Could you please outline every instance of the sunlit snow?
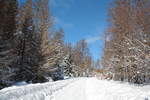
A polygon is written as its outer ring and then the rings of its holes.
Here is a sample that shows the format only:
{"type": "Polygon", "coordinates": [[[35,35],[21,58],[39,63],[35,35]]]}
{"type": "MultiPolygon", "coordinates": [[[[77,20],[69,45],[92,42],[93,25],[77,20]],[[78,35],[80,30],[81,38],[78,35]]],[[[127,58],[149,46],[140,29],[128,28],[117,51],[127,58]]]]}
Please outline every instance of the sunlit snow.
{"type": "Polygon", "coordinates": [[[149,85],[145,86],[138,86],[132,85],[128,83],[124,83],[111,81],[105,80],[100,80],[96,78],[76,78],[72,79],[69,79],[61,81],[44,83],[42,84],[31,84],[23,86],[15,86],[7,88],[4,89],[0,91],[0,100],[150,100],[150,87],[149,85]]]}

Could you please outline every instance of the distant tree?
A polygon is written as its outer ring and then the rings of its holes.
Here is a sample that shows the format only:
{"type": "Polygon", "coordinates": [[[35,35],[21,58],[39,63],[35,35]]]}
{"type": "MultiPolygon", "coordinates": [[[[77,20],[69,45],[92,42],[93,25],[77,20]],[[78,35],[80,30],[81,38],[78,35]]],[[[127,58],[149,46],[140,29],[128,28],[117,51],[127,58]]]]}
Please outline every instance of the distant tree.
{"type": "Polygon", "coordinates": [[[73,61],[76,66],[74,66],[75,68],[73,69],[77,71],[77,76],[85,76],[87,71],[88,71],[89,67],[91,67],[91,63],[92,65],[91,60],[91,56],[89,54],[89,50],[87,46],[87,44],[85,40],[81,40],[78,42],[77,43],[74,49],[73,54],[73,61]]]}

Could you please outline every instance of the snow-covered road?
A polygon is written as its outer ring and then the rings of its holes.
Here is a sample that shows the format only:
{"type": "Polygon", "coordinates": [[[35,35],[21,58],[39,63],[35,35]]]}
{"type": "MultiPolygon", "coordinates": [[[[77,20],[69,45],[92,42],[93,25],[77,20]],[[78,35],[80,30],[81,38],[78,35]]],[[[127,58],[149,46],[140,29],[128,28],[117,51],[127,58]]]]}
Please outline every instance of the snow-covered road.
{"type": "Polygon", "coordinates": [[[62,89],[62,90],[55,93],[54,94],[54,99],[52,100],[150,100],[150,86],[140,87],[135,86],[127,84],[122,84],[118,82],[103,80],[99,80],[96,78],[83,78],[77,81],[72,84],[71,84],[65,88],[62,89]]]}
{"type": "Polygon", "coordinates": [[[13,86],[15,87],[6,88],[0,91],[0,100],[150,100],[150,86],[137,87],[137,86],[126,84],[128,83],[123,83],[111,81],[103,80],[99,80],[96,78],[74,78],[76,79],[71,79],[55,82],[50,82],[42,84],[34,84],[23,86],[17,87],[13,86]]]}

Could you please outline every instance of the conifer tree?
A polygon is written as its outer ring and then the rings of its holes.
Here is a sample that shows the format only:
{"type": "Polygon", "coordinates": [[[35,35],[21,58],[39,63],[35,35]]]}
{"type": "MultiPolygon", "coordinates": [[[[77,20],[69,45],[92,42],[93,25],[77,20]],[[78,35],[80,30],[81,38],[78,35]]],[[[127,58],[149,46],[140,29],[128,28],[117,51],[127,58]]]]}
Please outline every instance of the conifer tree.
{"type": "Polygon", "coordinates": [[[50,37],[52,36],[52,31],[51,31],[53,23],[53,21],[51,17],[51,13],[49,9],[49,0],[38,0],[34,2],[35,13],[34,16],[35,32],[36,32],[38,37],[39,37],[38,42],[39,47],[38,49],[40,56],[38,57],[39,59],[39,63],[38,63],[40,67],[39,66],[38,72],[38,76],[41,76],[38,78],[42,78],[43,76],[44,75],[50,72],[51,71],[51,67],[55,67],[53,66],[55,62],[51,62],[52,60],[52,56],[51,58],[52,53],[50,37]]]}
{"type": "Polygon", "coordinates": [[[25,80],[26,81],[33,81],[37,76],[39,65],[38,66],[39,58],[40,55],[38,49],[39,45],[38,42],[38,37],[36,33],[35,32],[34,28],[35,26],[33,22],[34,18],[33,11],[33,4],[32,0],[27,0],[24,6],[23,6],[20,15],[21,13],[19,20],[21,22],[19,26],[20,26],[18,30],[19,32],[19,34],[17,34],[17,48],[18,60],[16,65],[18,66],[19,70],[17,75],[16,78],[17,81],[25,80]]]}
{"type": "Polygon", "coordinates": [[[15,48],[14,45],[15,45],[14,42],[14,35],[16,32],[16,22],[17,6],[17,1],[15,0],[0,0],[0,88],[2,88],[4,86],[10,85],[12,80],[12,78],[11,78],[14,74],[13,75],[14,70],[13,66],[12,66],[14,62],[15,58],[14,49],[15,48]]]}

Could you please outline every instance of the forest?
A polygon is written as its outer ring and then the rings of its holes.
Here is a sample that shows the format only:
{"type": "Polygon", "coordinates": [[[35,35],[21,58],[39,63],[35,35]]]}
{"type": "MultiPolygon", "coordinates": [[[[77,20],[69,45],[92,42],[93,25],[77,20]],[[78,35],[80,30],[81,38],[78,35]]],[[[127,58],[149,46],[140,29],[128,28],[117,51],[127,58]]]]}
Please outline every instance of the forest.
{"type": "Polygon", "coordinates": [[[49,4],[49,0],[26,0],[24,3],[19,0],[0,0],[0,89],[10,86],[16,82],[25,81],[29,83],[42,83],[48,81],[47,77],[51,77],[54,81],[59,80],[63,80],[64,76],[73,77],[88,77],[93,76],[96,74],[105,79],[109,79],[139,84],[145,84],[150,83],[150,18],[150,0],[114,0],[110,5],[108,11],[108,22],[109,24],[105,32],[103,37],[105,41],[103,50],[104,50],[102,58],[96,62],[92,58],[87,42],[83,39],[78,41],[74,46],[73,44],[64,42],[64,32],[63,28],[57,29],[54,28],[54,22],[53,15],[50,9],[49,4]],[[99,65],[99,68],[94,67],[99,65]]]}
{"type": "Polygon", "coordinates": [[[64,33],[63,29],[59,29],[57,30],[53,28],[53,19],[48,5],[50,0],[35,0],[37,1],[30,0],[26,0],[26,2],[20,2],[17,0],[0,0],[0,88],[10,86],[16,82],[24,81],[29,82],[36,83],[49,81],[45,77],[52,77],[53,80],[63,79],[63,76],[78,77],[84,76],[88,76],[92,67],[92,59],[86,42],[83,40],[78,41],[74,47],[69,43],[64,43],[63,39],[64,33]]]}
{"type": "Polygon", "coordinates": [[[109,25],[105,34],[105,42],[104,55],[102,59],[103,70],[106,76],[110,77],[111,79],[116,80],[134,83],[140,84],[144,84],[150,83],[150,18],[150,0],[115,0],[111,5],[110,9],[109,10],[109,16],[108,21],[109,19],[109,25]]]}

